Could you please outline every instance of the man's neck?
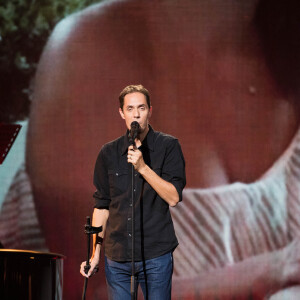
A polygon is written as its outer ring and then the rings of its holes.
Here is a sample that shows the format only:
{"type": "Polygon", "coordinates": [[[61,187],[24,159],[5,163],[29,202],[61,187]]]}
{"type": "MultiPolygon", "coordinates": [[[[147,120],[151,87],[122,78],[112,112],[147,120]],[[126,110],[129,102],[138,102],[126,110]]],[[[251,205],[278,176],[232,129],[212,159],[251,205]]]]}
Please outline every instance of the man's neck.
{"type": "Polygon", "coordinates": [[[140,147],[142,143],[149,131],[149,125],[148,125],[144,132],[140,134],[138,139],[136,139],[135,144],[136,142],[136,147],[140,147]]]}

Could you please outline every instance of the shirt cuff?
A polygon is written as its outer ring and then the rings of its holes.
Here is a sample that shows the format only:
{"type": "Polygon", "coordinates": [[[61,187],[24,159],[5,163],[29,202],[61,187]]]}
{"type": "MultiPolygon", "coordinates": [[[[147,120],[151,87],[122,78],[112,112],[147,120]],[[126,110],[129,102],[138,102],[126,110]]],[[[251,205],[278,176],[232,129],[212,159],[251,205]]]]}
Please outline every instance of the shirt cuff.
{"type": "Polygon", "coordinates": [[[173,184],[177,191],[179,196],[179,202],[182,201],[182,188],[183,190],[182,185],[180,182],[181,181],[172,181],[171,184],[173,184]]]}

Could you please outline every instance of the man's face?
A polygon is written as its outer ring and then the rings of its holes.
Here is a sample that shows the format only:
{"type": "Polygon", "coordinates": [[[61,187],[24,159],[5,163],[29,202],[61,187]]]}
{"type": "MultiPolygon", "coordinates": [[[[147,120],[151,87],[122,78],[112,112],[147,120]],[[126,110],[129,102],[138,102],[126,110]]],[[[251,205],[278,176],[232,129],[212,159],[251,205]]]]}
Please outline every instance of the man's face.
{"type": "Polygon", "coordinates": [[[141,128],[141,132],[139,133],[143,134],[146,130],[147,133],[149,120],[152,112],[152,107],[149,108],[144,94],[138,92],[134,92],[134,93],[127,94],[124,98],[124,102],[123,109],[119,108],[119,112],[121,116],[125,121],[127,128],[129,129],[132,127],[130,126],[133,121],[137,121],[139,124],[141,128]]]}

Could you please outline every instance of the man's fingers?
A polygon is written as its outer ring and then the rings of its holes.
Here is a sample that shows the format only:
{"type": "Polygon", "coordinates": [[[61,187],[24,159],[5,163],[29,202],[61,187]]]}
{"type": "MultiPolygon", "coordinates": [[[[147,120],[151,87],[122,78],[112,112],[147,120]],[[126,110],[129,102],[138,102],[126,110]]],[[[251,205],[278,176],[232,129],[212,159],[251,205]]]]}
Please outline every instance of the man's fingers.
{"type": "Polygon", "coordinates": [[[80,272],[83,276],[88,278],[93,275],[99,271],[99,269],[98,265],[93,266],[92,264],[90,265],[86,265],[86,262],[83,262],[80,266],[80,272]]]}

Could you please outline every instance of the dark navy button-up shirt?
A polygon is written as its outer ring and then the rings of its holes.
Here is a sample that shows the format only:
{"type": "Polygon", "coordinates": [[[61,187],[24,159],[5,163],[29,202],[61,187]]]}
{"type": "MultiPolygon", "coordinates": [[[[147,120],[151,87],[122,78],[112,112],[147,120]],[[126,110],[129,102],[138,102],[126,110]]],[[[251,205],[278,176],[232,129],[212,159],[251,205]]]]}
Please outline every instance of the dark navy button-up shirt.
{"type": "MultiPolygon", "coordinates": [[[[105,236],[105,255],[113,261],[130,261],[132,248],[132,231],[131,227],[132,213],[132,165],[127,162],[127,151],[129,146],[128,131],[125,135],[103,146],[97,158],[94,174],[94,184],[97,190],[94,194],[95,202],[95,208],[109,208],[109,216],[105,236]]],[[[157,257],[175,249],[178,244],[175,234],[168,203],[162,199],[140,174],[134,170],[134,190],[135,234],[135,261],[157,257]]],[[[185,174],[185,161],[178,140],[170,135],[154,131],[149,125],[149,131],[138,150],[142,152],[145,163],[158,175],[165,180],[173,184],[178,192],[180,201],[182,197],[182,191],[186,183],[185,174]]]]}

